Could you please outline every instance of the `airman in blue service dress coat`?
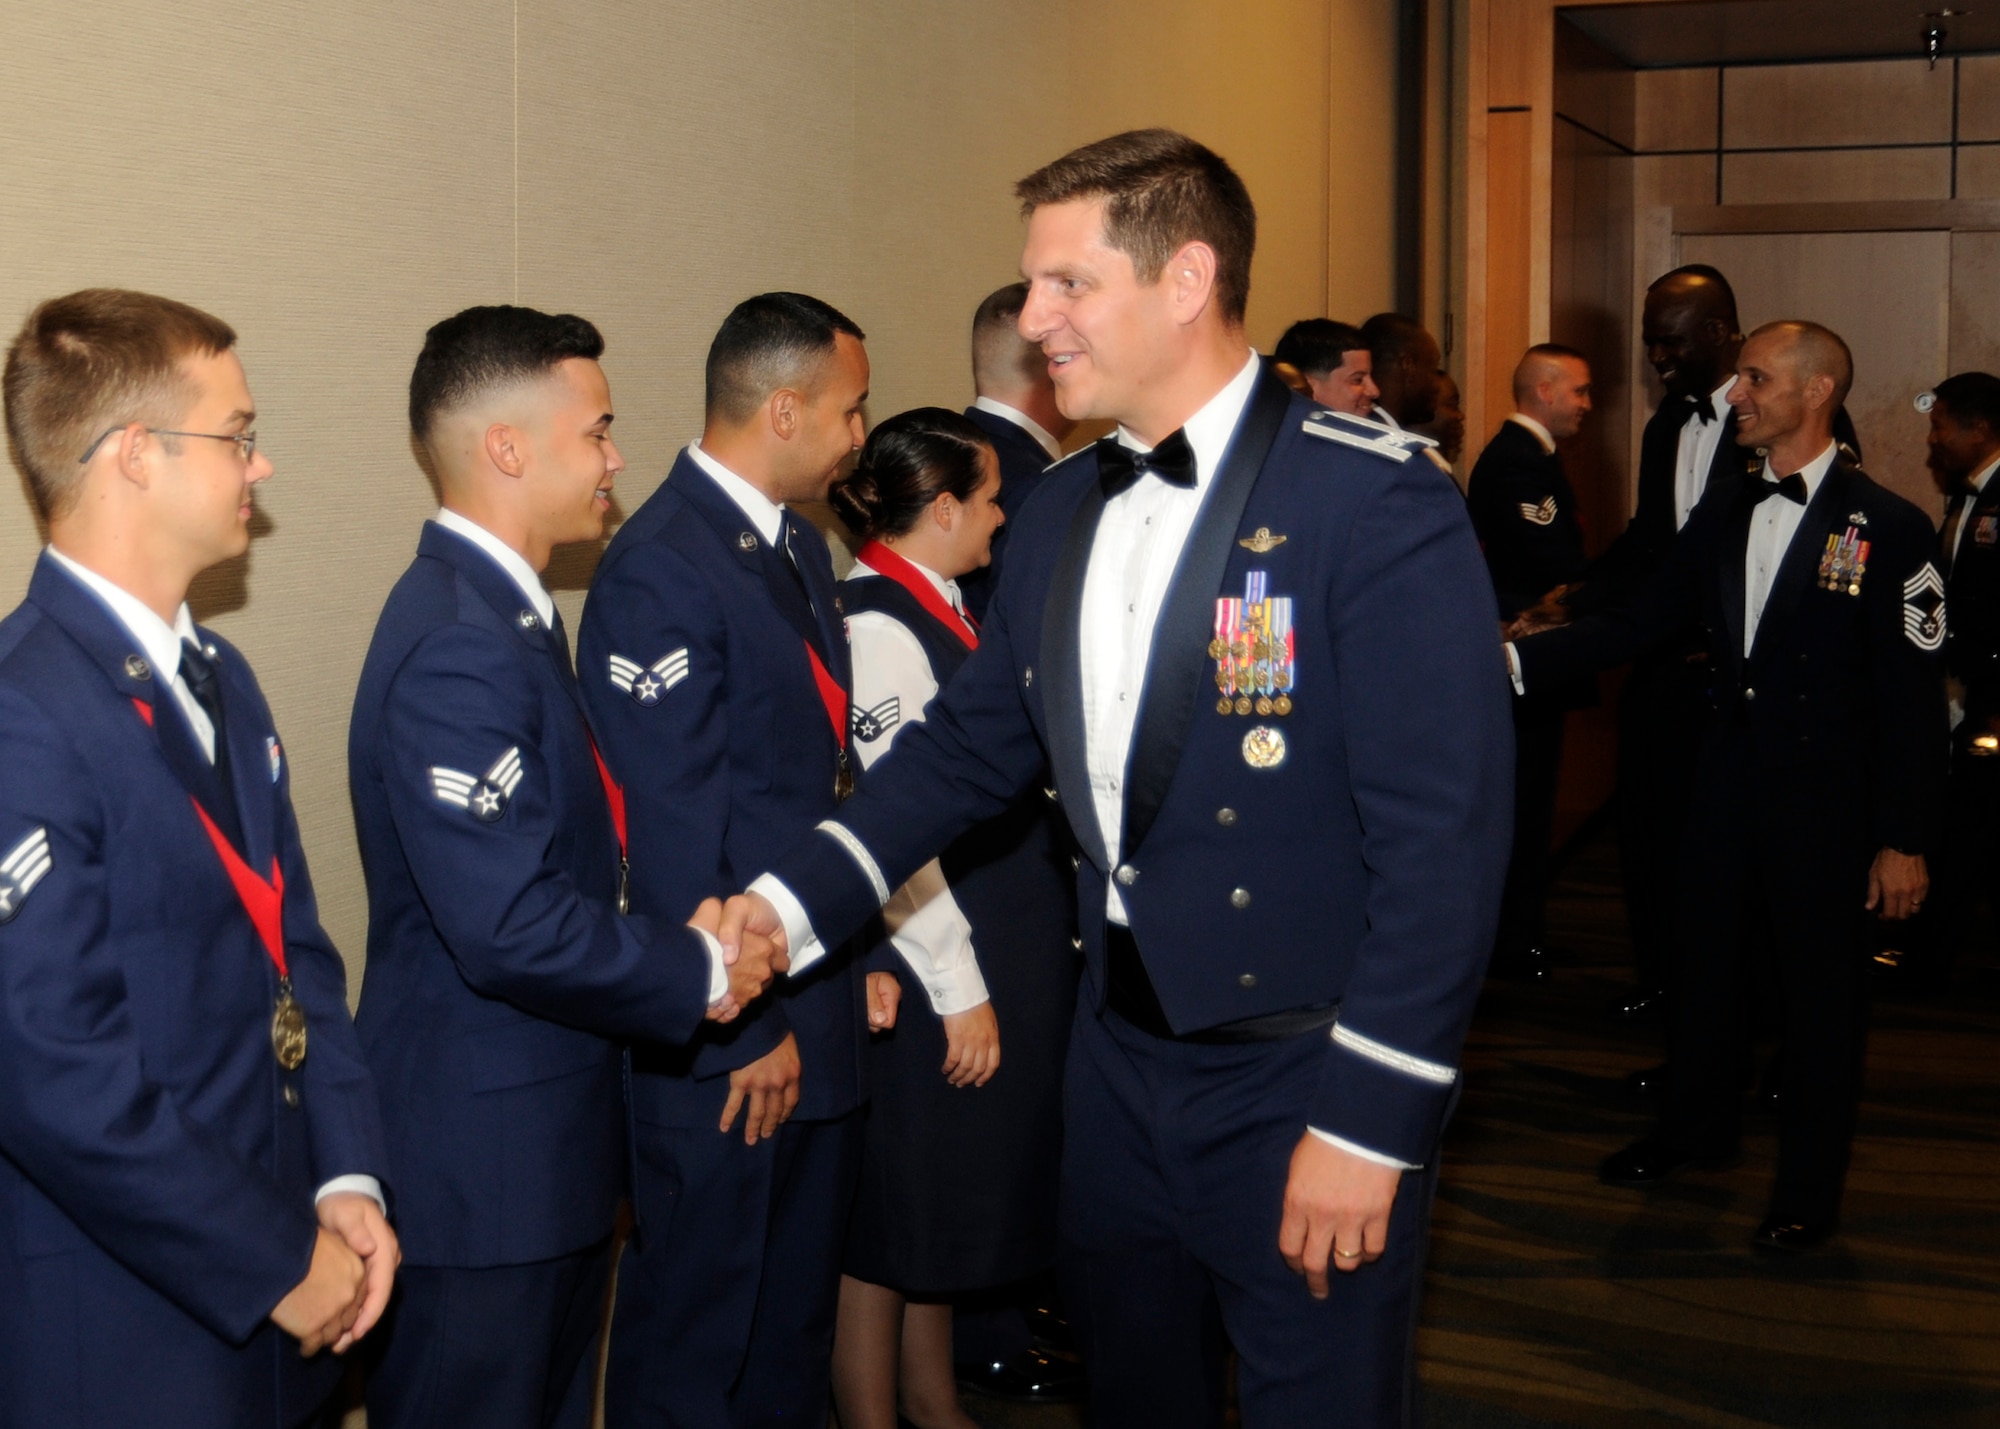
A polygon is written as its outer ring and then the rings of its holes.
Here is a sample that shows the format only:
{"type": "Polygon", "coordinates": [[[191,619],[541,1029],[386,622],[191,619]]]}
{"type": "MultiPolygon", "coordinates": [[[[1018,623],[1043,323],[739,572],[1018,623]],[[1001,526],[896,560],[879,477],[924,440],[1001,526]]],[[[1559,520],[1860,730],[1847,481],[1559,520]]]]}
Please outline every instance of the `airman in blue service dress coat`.
{"type": "Polygon", "coordinates": [[[1772,1196],[1772,1221],[1830,1227],[1836,1218],[1853,1131],[1866,1029],[1866,897],[1870,862],[1883,847],[1914,855],[1931,852],[1945,763],[1946,726],[1940,655],[1945,633],[1943,584],[1932,561],[1936,537],[1926,517],[1845,459],[1835,458],[1809,499],[1780,561],[1746,656],[1746,548],[1759,502],[1789,500],[1755,468],[1713,478],[1644,599],[1516,644],[1525,685],[1608,666],[1697,622],[1713,655],[1710,702],[1681,855],[1682,886],[1669,1008],[1669,1062],[1660,1136],[1677,1154],[1718,1161],[1736,1154],[1740,1125],[1740,1051],[1745,1033],[1739,969],[1753,909],[1767,917],[1784,995],[1784,1055],[1778,1170],[1772,1196]]]}
{"type": "Polygon", "coordinates": [[[629,1183],[622,1077],[625,1040],[691,1038],[710,1003],[710,957],[683,920],[622,919],[618,912],[620,849],[561,627],[541,619],[515,578],[469,538],[434,521],[424,526],[416,558],[387,599],[361,675],[350,732],[350,784],[370,899],[369,970],[356,1022],[380,1083],[398,1183],[397,1214],[405,1255],[403,1296],[385,1327],[391,1344],[371,1383],[371,1420],[423,1424],[493,1422],[489,1394],[517,1403],[543,1392],[500,1385],[511,1374],[574,1390],[587,1423],[592,1372],[569,1377],[595,1335],[617,1206],[629,1183]]]}
{"type": "MultiPolygon", "coordinates": [[[[841,956],[801,977],[778,979],[769,995],[728,1027],[708,1027],[684,1049],[649,1044],[633,1051],[630,1090],[638,1166],[638,1236],[621,1265],[606,1402],[611,1425],[723,1426],[825,1416],[841,1240],[851,1202],[862,1094],[862,967],[841,956]],[[771,1052],[792,1032],[803,1069],[798,1106],[774,1139],[751,1146],[717,1130],[733,1071],[771,1052]]],[[[633,912],[685,919],[704,897],[741,886],[837,805],[846,763],[849,657],[829,553],[817,530],[786,511],[775,543],[685,451],[661,486],[621,528],[606,550],[588,599],[579,640],[579,678],[610,770],[626,791],[633,912]]]]}
{"type": "Polygon", "coordinates": [[[241,656],[215,634],[197,631],[220,675],[228,785],[216,773],[170,691],[174,671],[154,669],[109,607],[45,553],[22,604],[0,626],[0,1405],[0,1425],[39,1429],[297,1424],[327,1397],[343,1363],[326,1352],[309,1361],[266,1317],[307,1274],[317,1236],[315,1190],[342,1175],[389,1179],[374,1090],[346,1009],[344,964],[322,929],[290,799],[289,767],[256,680],[241,656]],[[273,1020],[282,974],[200,815],[206,812],[246,869],[281,891],[281,953],[309,1034],[308,1056],[289,1072],[274,1055],[273,1020]]]}
{"type": "Polygon", "coordinates": [[[1014,527],[1008,567],[976,653],[830,828],[810,835],[772,870],[824,939],[858,925],[920,864],[964,829],[1007,808],[1048,765],[1083,854],[1076,883],[1087,973],[1067,1068],[1063,1211],[1067,1303],[1091,1351],[1094,1411],[1119,1424],[1204,1424],[1220,1418],[1219,1357],[1187,1330],[1211,1295],[1240,1354],[1238,1394],[1246,1425],[1397,1422],[1405,1415],[1422,1250],[1442,1128],[1456,1096],[1458,1054],[1482,980],[1507,853],[1512,749],[1493,598],[1459,493],[1407,437],[1363,420],[1316,411],[1263,365],[1215,472],[1159,613],[1126,772],[1121,856],[1108,856],[1087,771],[1077,612],[1107,495],[1102,442],[1059,464],[1014,527]],[[1293,1150],[1308,1126],[1405,1167],[1383,1255],[1313,1300],[1277,1254],[1282,1195],[1293,1150]],[[1106,1002],[1123,957],[1157,1004],[1151,1032],[1106,1002]],[[1107,885],[1115,880],[1130,920],[1129,935],[1107,917],[1107,885]]]}

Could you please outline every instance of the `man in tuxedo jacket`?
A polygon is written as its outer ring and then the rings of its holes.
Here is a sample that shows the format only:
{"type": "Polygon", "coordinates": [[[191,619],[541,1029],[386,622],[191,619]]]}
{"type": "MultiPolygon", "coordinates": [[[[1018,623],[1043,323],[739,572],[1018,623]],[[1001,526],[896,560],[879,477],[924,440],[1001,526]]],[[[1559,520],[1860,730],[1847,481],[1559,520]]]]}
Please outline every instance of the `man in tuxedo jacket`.
{"type": "Polygon", "coordinates": [[[182,303],[131,291],[89,289],[39,305],[8,351],[4,378],[6,426],[49,538],[24,601],[0,625],[0,1426],[22,1429],[98,1429],[105,1425],[261,1429],[312,1421],[340,1377],[338,1355],[369,1331],[389,1299],[399,1249],[384,1216],[385,1152],[374,1090],[346,1008],[344,963],[321,928],[290,796],[289,767],[255,676],[233,646],[192,622],[185,593],[200,571],[248,551],[254,491],[274,470],[256,444],[254,407],[229,326],[182,303]]]}
{"type": "MultiPolygon", "coordinates": [[[[975,312],[972,331],[972,363],[976,400],[964,413],[990,437],[999,458],[1002,484],[998,503],[1011,520],[1040,485],[1045,468],[1062,457],[1061,445],[1077,424],[1062,414],[1040,350],[1022,340],[1016,326],[1027,297],[1027,285],[1016,282],[987,295],[975,312]]],[[[990,565],[960,579],[961,596],[974,618],[982,620],[1001,573],[1008,533],[1004,523],[993,537],[990,565]]]]}
{"type": "MultiPolygon", "coordinates": [[[[1591,406],[1589,366],[1580,353],[1553,343],[1529,348],[1512,376],[1515,408],[1474,464],[1467,491],[1469,512],[1487,562],[1502,619],[1509,622],[1542,599],[1545,592],[1578,580],[1587,565],[1580,516],[1556,444],[1576,434],[1591,406]]],[[[1514,836],[1493,964],[1495,975],[1545,977],[1547,956],[1541,946],[1555,798],[1567,711],[1596,703],[1596,679],[1586,678],[1514,700],[1516,746],[1514,836]]]]}
{"type": "Polygon", "coordinates": [[[1943,836],[1934,866],[1932,891],[1902,972],[1916,988],[1935,991],[1947,990],[1957,943],[1964,938],[1981,891],[1991,888],[2000,849],[2000,480],[2000,379],[1981,371],[1956,374],[1937,385],[1929,415],[1928,466],[1947,501],[1938,562],[1944,573],[1949,616],[1944,654],[1952,729],[1951,762],[1943,836]]]}
{"type": "MultiPolygon", "coordinates": [[[[587,603],[579,643],[581,687],[611,773],[625,788],[633,912],[683,919],[709,895],[740,885],[835,809],[850,788],[848,643],[825,540],[790,505],[823,499],[839,467],[862,443],[869,368],[860,328],[824,301],[781,291],[746,299],[726,317],[708,351],[704,431],[606,549],[587,603]]],[[[609,1424],[697,1428],[825,1422],[840,1258],[858,1165],[863,971],[844,955],[806,979],[788,979],[751,1013],[684,1046],[635,1047],[630,1080],[636,1159],[638,1233],[620,1268],[606,1395],[609,1424]]]]}
{"type": "Polygon", "coordinates": [[[1658,1131],[1606,1159],[1601,1175],[1610,1184],[1650,1187],[1689,1166],[1728,1164],[1738,1155],[1746,948],[1754,929],[1768,926],[1782,986],[1784,1045],[1778,1175],[1755,1244],[1767,1249],[1812,1250],[1834,1234],[1857,1105],[1866,1028],[1867,914],[1905,919],[1923,903],[1944,765],[1944,588],[1933,561],[1935,537],[1925,516],[1840,458],[1831,421],[1853,378],[1847,345],[1818,324],[1782,321],[1758,329],[1743,346],[1731,395],[1741,442],[1769,453],[1755,469],[1713,482],[1640,599],[1512,646],[1518,691],[1619,662],[1650,643],[1699,622],[1713,653],[1710,715],[1704,729],[1681,856],[1665,1099],[1658,1131]]]}
{"type": "Polygon", "coordinates": [[[614,1222],[628,1185],[621,1045],[635,1039],[687,1042],[707,1019],[729,1018],[769,981],[768,948],[751,947],[729,968],[712,934],[717,906],[684,910],[694,923],[621,916],[619,791],[601,776],[560,617],[540,578],[555,546],[600,536],[620,458],[597,330],[584,319],[514,307],[473,307],[430,329],[410,382],[411,429],[437,478],[444,503],[384,607],[361,675],[350,731],[350,783],[370,901],[369,965],[357,1025],[382,1084],[409,1265],[368,1390],[369,1422],[379,1429],[452,1423],[518,1429],[588,1425],[614,1222]]]}
{"type": "Polygon", "coordinates": [[[1508,839],[1511,738],[1493,644],[1497,613],[1458,490],[1403,437],[1297,397],[1249,348],[1242,328],[1256,220],[1247,190],[1222,158],[1182,135],[1147,129],[1086,145],[1016,187],[1029,214],[1021,333],[1044,348],[1065,413],[1117,422],[1118,432],[1062,463],[1023,516],[977,652],[856,798],[811,832],[724,917],[785,933],[796,967],[872,914],[890,891],[962,829],[1005,808],[1049,768],[1079,844],[1078,893],[1087,976],[1068,1061],[1062,1206],[1066,1301],[1082,1332],[1096,1424],[1156,1429],[1221,1423],[1222,1332],[1237,1349],[1241,1420],[1248,1427],[1407,1422],[1425,1224],[1463,1039],[1490,943],[1508,839]]]}
{"type": "MultiPolygon", "coordinates": [[[[1647,289],[1641,334],[1647,358],[1667,390],[1641,437],[1636,510],[1626,529],[1586,573],[1582,589],[1568,593],[1569,608],[1583,613],[1634,597],[1662,567],[1679,531],[1717,474],[1733,480],[1751,456],[1736,438],[1738,416],[1728,400],[1742,343],[1733,291],[1720,271],[1693,264],[1664,274],[1647,289]]],[[[1656,1015],[1669,977],[1678,864],[1696,755],[1709,708],[1710,652],[1698,623],[1692,621],[1638,655],[1620,696],[1617,780],[1617,824],[1628,920],[1634,949],[1635,987],[1613,1005],[1622,1016],[1656,1015]]]]}

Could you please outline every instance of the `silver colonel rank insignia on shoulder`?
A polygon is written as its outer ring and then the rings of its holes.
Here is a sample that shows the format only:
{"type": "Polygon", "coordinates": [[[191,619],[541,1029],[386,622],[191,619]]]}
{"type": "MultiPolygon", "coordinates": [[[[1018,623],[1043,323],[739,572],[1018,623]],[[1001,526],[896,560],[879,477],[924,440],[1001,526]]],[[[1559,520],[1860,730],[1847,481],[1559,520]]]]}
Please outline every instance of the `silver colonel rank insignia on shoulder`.
{"type": "Polygon", "coordinates": [[[854,738],[864,742],[873,742],[883,737],[900,724],[900,697],[891,696],[871,708],[865,709],[857,707],[851,713],[851,727],[854,738]]]}
{"type": "Polygon", "coordinates": [[[1320,409],[1314,411],[1301,426],[1304,431],[1317,437],[1377,454],[1401,463],[1407,461],[1414,452],[1438,445],[1432,439],[1351,414],[1320,409]]]}
{"type": "Polygon", "coordinates": [[[433,792],[440,801],[469,811],[482,822],[495,822],[503,815],[508,800],[521,781],[523,770],[518,747],[512,747],[481,777],[441,766],[432,766],[430,770],[433,792]]]}
{"type": "Polygon", "coordinates": [[[1935,652],[1942,648],[1946,637],[1945,589],[1935,565],[1928,561],[1904,583],[1904,627],[1906,636],[1914,646],[1926,652],[1935,652]]]}
{"type": "Polygon", "coordinates": [[[0,925],[12,921],[33,889],[52,868],[52,859],[45,827],[38,827],[0,856],[0,925]]]}
{"type": "Polygon", "coordinates": [[[689,673],[689,652],[686,646],[664,656],[643,669],[637,662],[614,653],[609,656],[609,680],[614,687],[629,695],[641,706],[650,707],[658,704],[664,694],[686,678],[689,673]]]}

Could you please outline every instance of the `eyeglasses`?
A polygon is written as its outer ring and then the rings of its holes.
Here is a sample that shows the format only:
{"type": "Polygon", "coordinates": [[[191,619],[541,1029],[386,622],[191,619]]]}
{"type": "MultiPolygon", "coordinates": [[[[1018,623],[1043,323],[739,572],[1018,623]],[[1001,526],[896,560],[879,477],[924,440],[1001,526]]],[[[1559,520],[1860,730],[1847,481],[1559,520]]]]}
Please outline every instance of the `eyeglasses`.
{"type": "MultiPolygon", "coordinates": [[[[238,449],[240,457],[246,465],[254,459],[258,435],[252,430],[237,434],[219,434],[149,428],[144,429],[151,434],[182,437],[197,437],[232,442],[238,449]]],[[[105,440],[123,428],[124,423],[108,428],[93,441],[79,459],[79,464],[87,464],[105,440]]]]}

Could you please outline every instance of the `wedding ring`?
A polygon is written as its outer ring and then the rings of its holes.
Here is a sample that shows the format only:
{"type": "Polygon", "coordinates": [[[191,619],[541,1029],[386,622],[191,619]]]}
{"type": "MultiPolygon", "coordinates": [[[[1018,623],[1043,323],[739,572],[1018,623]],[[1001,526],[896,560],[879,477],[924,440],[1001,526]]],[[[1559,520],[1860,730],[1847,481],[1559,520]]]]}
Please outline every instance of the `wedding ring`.
{"type": "Polygon", "coordinates": [[[1343,1251],[1335,1249],[1333,1253],[1337,1258],[1344,1259],[1357,1259],[1362,1256],[1363,1252],[1359,1251],[1343,1251]]]}

